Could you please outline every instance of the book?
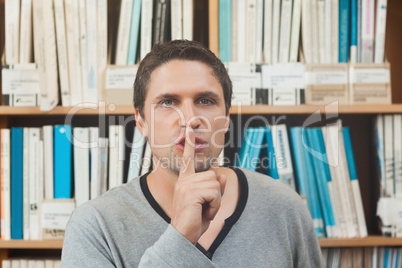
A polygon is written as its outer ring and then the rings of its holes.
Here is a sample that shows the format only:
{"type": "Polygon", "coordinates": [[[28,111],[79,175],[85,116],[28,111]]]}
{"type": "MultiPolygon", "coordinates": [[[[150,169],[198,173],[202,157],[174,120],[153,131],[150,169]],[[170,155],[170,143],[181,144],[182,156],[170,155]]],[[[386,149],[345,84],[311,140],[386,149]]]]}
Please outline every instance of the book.
{"type": "MultiPolygon", "coordinates": [[[[24,127],[23,130],[23,186],[23,221],[24,227],[23,225],[24,240],[29,240],[29,229],[30,201],[30,186],[29,188],[30,174],[35,170],[30,170],[30,156],[29,154],[30,148],[29,144],[30,132],[28,127],[24,127]]],[[[35,173],[30,176],[34,177],[35,173]]]]}
{"type": "Polygon", "coordinates": [[[338,63],[339,61],[339,23],[339,1],[341,0],[332,0],[331,11],[332,9],[331,16],[331,63],[338,63]]]}
{"type": "Polygon", "coordinates": [[[6,0],[5,3],[5,34],[7,37],[5,40],[5,59],[7,64],[15,64],[19,63],[20,30],[20,18],[21,0],[6,0]]]}
{"type": "MultiPolygon", "coordinates": [[[[20,28],[19,32],[20,34],[19,43],[20,41],[19,50],[19,63],[28,63],[32,62],[32,0],[21,0],[20,28]]],[[[14,5],[20,1],[15,1],[14,5]]]]}
{"type": "Polygon", "coordinates": [[[1,199],[0,203],[1,223],[0,221],[1,231],[1,239],[6,240],[11,240],[11,210],[10,212],[11,204],[11,162],[11,150],[10,129],[1,129],[0,132],[1,147],[0,150],[1,157],[0,158],[1,163],[0,168],[1,191],[0,198],[1,199]]]}
{"type": "Polygon", "coordinates": [[[249,170],[256,171],[261,165],[260,154],[261,150],[264,145],[263,143],[264,137],[266,132],[264,127],[259,127],[253,129],[254,134],[250,145],[248,154],[249,154],[248,162],[246,166],[249,170]]]}
{"type": "Polygon", "coordinates": [[[181,39],[183,39],[183,17],[182,8],[183,4],[182,0],[172,0],[171,3],[171,34],[172,40],[181,39]]]}
{"type": "Polygon", "coordinates": [[[68,61],[67,44],[65,18],[64,0],[54,0],[54,14],[55,22],[57,47],[58,65],[60,77],[60,86],[61,94],[62,106],[66,107],[71,106],[70,87],[70,82],[68,61]]]}
{"type": "Polygon", "coordinates": [[[89,186],[90,186],[89,193],[89,199],[91,200],[95,198],[100,195],[100,191],[101,171],[100,172],[101,167],[100,150],[99,145],[100,147],[99,136],[99,127],[89,127],[89,141],[88,145],[89,149],[89,186]]]}
{"type": "Polygon", "coordinates": [[[106,68],[108,60],[108,24],[111,24],[111,22],[108,22],[108,0],[98,0],[97,3],[97,49],[98,83],[97,81],[98,87],[98,101],[104,101],[103,90],[105,87],[105,76],[106,68]]]}
{"type": "Polygon", "coordinates": [[[219,56],[219,0],[209,0],[208,5],[208,18],[209,40],[209,48],[218,58],[219,56]]]}
{"type": "Polygon", "coordinates": [[[273,0],[266,0],[264,3],[264,35],[263,33],[264,38],[263,51],[264,59],[264,63],[271,63],[272,61],[271,57],[272,47],[272,24],[273,0]]]}
{"type": "Polygon", "coordinates": [[[86,0],[86,38],[86,51],[87,53],[86,68],[82,74],[87,77],[85,80],[87,84],[84,88],[83,96],[84,100],[88,105],[97,106],[99,98],[98,93],[99,91],[98,86],[98,75],[99,77],[98,68],[99,62],[98,64],[97,41],[97,28],[98,20],[97,22],[98,11],[97,0],[86,0]]]}
{"type": "Polygon", "coordinates": [[[72,158],[71,160],[72,152],[72,133],[70,125],[56,125],[54,128],[54,199],[67,199],[72,198],[72,158]]]}
{"type": "Polygon", "coordinates": [[[350,46],[349,42],[350,32],[350,4],[351,0],[339,0],[339,62],[342,63],[347,63],[349,59],[349,52],[350,46]]]}
{"type": "Polygon", "coordinates": [[[280,31],[280,27],[281,11],[280,13],[281,5],[281,0],[273,0],[272,21],[272,36],[271,59],[271,63],[275,64],[279,62],[279,45],[280,31]]]}
{"type": "Polygon", "coordinates": [[[118,65],[126,65],[127,63],[129,46],[130,34],[130,28],[132,20],[133,2],[135,0],[122,0],[120,8],[120,13],[118,30],[115,63],[118,65]]]}
{"type": "Polygon", "coordinates": [[[267,175],[271,177],[276,180],[279,180],[278,166],[277,165],[275,155],[275,150],[272,136],[273,136],[271,129],[269,126],[265,126],[265,135],[267,147],[267,151],[268,163],[267,175]]]}
{"type": "Polygon", "coordinates": [[[137,127],[135,127],[134,132],[131,148],[129,167],[127,181],[130,181],[135,178],[139,176],[141,167],[142,160],[143,156],[144,146],[146,139],[141,133],[137,127]]]}
{"type": "Polygon", "coordinates": [[[136,63],[138,46],[139,42],[140,19],[141,15],[141,0],[134,0],[134,2],[132,5],[131,25],[130,29],[129,42],[128,50],[127,63],[128,65],[132,65],[136,63]]]}
{"type": "Polygon", "coordinates": [[[384,156],[385,178],[385,195],[390,197],[394,197],[394,150],[393,123],[393,116],[389,114],[383,115],[384,143],[384,156]]]}
{"type": "Polygon", "coordinates": [[[357,23],[358,15],[358,9],[357,4],[358,0],[351,0],[350,9],[350,58],[350,62],[352,63],[356,63],[357,61],[357,51],[358,27],[358,21],[357,23]]]}
{"type": "Polygon", "coordinates": [[[11,130],[11,176],[10,178],[11,182],[10,186],[11,192],[10,201],[11,199],[11,211],[10,209],[11,217],[11,239],[23,239],[23,128],[13,127],[11,130]]]}
{"type": "Polygon", "coordinates": [[[125,152],[124,154],[125,149],[124,144],[125,139],[124,126],[120,125],[110,125],[109,128],[109,177],[108,188],[109,190],[119,185],[123,184],[123,166],[125,158],[125,152]]]}
{"type": "Polygon", "coordinates": [[[90,154],[89,149],[90,145],[89,141],[89,128],[73,127],[73,141],[74,149],[73,147],[74,161],[74,194],[77,208],[81,205],[90,200],[90,161],[89,156],[90,154]]]}
{"type": "Polygon", "coordinates": [[[193,36],[194,18],[194,0],[183,0],[182,7],[183,7],[182,12],[183,22],[183,39],[190,40],[194,40],[193,36]]]}
{"type": "Polygon", "coordinates": [[[395,197],[398,198],[402,198],[402,115],[400,114],[393,114],[393,123],[394,151],[394,173],[395,197]]]}
{"type": "Polygon", "coordinates": [[[377,63],[384,63],[385,45],[386,21],[387,15],[387,0],[379,0],[376,2],[376,6],[375,19],[376,19],[375,26],[375,37],[374,58],[374,62],[377,63]]]}
{"type": "Polygon", "coordinates": [[[222,62],[230,62],[231,60],[231,31],[227,29],[231,29],[231,1],[229,0],[219,0],[219,52],[219,56],[222,62]]]}
{"type": "Polygon", "coordinates": [[[362,52],[362,56],[361,63],[372,63],[374,59],[374,34],[375,28],[374,30],[375,24],[374,26],[375,18],[375,0],[366,0],[362,2],[362,52]]]}
{"type": "Polygon", "coordinates": [[[100,168],[99,175],[99,187],[97,196],[98,195],[99,196],[103,194],[107,191],[108,183],[107,185],[108,171],[108,138],[103,137],[99,137],[99,162],[98,164],[100,168]]]}
{"type": "Polygon", "coordinates": [[[153,0],[142,0],[141,13],[141,28],[140,33],[141,31],[140,43],[141,41],[140,48],[140,58],[141,60],[145,57],[147,53],[151,51],[152,43],[152,35],[153,5],[153,0]]]}
{"type": "Polygon", "coordinates": [[[298,54],[300,35],[301,13],[301,0],[293,0],[292,14],[291,31],[289,53],[289,62],[297,62],[298,58],[298,54]]]}
{"type": "Polygon", "coordinates": [[[44,151],[44,191],[45,189],[44,196],[45,199],[54,199],[54,130],[52,125],[47,125],[43,126],[42,133],[43,133],[44,151]]]}
{"type": "Polygon", "coordinates": [[[278,62],[283,63],[285,63],[289,62],[290,40],[291,29],[292,19],[292,12],[293,0],[282,0],[281,7],[280,27],[279,38],[279,43],[278,62]]]}

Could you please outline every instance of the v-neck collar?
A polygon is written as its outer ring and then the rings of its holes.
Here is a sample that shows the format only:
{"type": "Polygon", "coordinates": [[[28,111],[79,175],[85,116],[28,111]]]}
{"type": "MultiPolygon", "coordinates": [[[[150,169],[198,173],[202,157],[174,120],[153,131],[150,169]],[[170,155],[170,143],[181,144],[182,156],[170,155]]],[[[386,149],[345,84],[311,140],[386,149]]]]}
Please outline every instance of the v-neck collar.
{"type": "MultiPolygon", "coordinates": [[[[219,233],[213,242],[208,250],[204,249],[201,245],[197,243],[196,247],[202,252],[210,259],[212,259],[213,254],[222,242],[231,229],[233,225],[237,222],[245,208],[248,198],[248,185],[246,177],[244,173],[238,168],[234,167],[230,167],[236,174],[239,182],[240,192],[239,199],[235,210],[232,215],[225,220],[224,225],[219,233]]],[[[152,195],[149,189],[147,182],[147,176],[151,173],[149,172],[140,177],[140,183],[141,189],[145,197],[153,209],[170,225],[171,219],[163,210],[152,195]]]]}

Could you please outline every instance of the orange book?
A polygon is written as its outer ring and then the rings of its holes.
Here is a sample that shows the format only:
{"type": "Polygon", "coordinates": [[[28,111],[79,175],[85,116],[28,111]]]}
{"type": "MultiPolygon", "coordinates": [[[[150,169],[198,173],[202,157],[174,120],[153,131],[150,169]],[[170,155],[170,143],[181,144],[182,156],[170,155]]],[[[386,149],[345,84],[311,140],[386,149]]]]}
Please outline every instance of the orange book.
{"type": "Polygon", "coordinates": [[[218,58],[219,56],[219,0],[209,0],[209,48],[218,58]]]}

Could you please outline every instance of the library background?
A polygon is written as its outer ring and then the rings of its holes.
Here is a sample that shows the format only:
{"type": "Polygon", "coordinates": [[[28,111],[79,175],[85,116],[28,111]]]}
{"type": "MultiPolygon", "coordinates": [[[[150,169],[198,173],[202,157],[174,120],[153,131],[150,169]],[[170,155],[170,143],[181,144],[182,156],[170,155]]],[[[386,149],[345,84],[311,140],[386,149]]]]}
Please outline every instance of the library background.
{"type": "Polygon", "coordinates": [[[2,58],[0,122],[0,177],[1,181],[0,202],[1,227],[0,256],[1,267],[59,267],[65,223],[74,208],[116,186],[147,172],[152,166],[150,148],[136,129],[132,104],[132,86],[138,64],[155,43],[176,39],[196,40],[206,45],[224,62],[233,81],[234,93],[231,111],[231,126],[222,158],[230,161],[224,164],[236,165],[265,173],[294,189],[303,198],[311,213],[327,267],[402,267],[402,100],[402,2],[398,0],[94,0],[1,0],[1,52],[2,58]]]}

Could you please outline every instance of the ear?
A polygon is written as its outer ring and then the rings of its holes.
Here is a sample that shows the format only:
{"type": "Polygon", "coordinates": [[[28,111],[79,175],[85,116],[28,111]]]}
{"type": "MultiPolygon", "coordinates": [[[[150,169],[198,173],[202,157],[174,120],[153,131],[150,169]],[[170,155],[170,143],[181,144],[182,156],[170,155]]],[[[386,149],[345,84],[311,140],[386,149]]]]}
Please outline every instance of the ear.
{"type": "Polygon", "coordinates": [[[136,107],[135,112],[135,114],[136,126],[139,130],[143,137],[148,137],[148,126],[146,122],[140,114],[139,110],[136,107]]]}
{"type": "Polygon", "coordinates": [[[229,113],[226,117],[225,128],[225,134],[228,130],[230,125],[230,115],[229,113]]]}

